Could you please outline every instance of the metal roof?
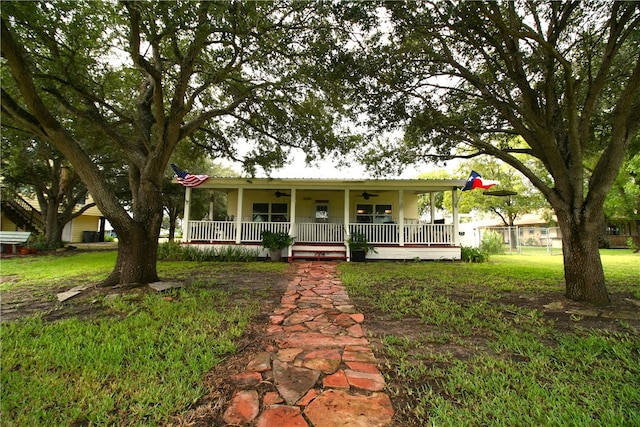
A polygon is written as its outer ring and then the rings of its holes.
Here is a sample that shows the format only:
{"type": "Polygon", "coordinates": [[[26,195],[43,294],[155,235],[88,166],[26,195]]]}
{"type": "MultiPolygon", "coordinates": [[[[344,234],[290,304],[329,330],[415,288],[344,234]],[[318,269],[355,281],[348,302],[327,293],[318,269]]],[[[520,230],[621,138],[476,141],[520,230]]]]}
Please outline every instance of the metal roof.
{"type": "Polygon", "coordinates": [[[232,189],[230,188],[288,190],[292,189],[301,190],[343,190],[347,189],[364,190],[404,190],[422,192],[446,191],[464,187],[466,180],[401,179],[315,179],[293,178],[243,178],[211,177],[195,189],[232,189]]]}

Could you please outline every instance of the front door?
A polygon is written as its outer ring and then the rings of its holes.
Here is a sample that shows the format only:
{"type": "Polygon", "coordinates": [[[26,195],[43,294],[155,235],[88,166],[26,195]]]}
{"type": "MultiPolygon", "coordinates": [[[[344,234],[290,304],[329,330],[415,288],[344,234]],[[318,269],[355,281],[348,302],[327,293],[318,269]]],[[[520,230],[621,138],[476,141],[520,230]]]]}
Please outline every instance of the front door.
{"type": "Polygon", "coordinates": [[[328,223],[329,221],[329,204],[325,202],[316,202],[315,207],[315,222],[318,223],[328,223]]]}

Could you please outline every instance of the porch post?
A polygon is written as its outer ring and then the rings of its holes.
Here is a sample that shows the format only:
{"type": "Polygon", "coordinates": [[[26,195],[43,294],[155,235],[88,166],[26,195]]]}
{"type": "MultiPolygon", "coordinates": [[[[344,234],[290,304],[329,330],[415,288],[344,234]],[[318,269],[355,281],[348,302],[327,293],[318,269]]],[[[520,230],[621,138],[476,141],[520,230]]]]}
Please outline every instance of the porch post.
{"type": "Polygon", "coordinates": [[[345,239],[344,244],[346,248],[346,261],[350,261],[350,252],[348,246],[347,241],[350,237],[349,222],[349,214],[350,210],[349,201],[349,190],[347,187],[344,191],[344,202],[343,217],[344,215],[343,221],[345,233],[343,238],[345,239]]]}
{"type": "Polygon", "coordinates": [[[242,229],[242,217],[243,195],[243,190],[244,190],[241,186],[238,190],[237,210],[236,223],[236,237],[235,241],[237,245],[241,243],[242,229]]]}
{"type": "Polygon", "coordinates": [[[189,225],[190,211],[191,187],[186,187],[185,192],[185,200],[183,218],[183,236],[182,238],[183,242],[190,242],[190,223],[189,225]]]}
{"type": "Polygon", "coordinates": [[[209,212],[208,219],[211,221],[215,220],[214,219],[214,208],[215,194],[215,190],[213,190],[213,192],[210,196],[209,208],[209,212]]]}
{"type": "Polygon", "coordinates": [[[453,242],[455,246],[459,246],[460,241],[459,230],[458,205],[458,199],[457,188],[454,187],[452,191],[452,202],[453,210],[452,214],[453,226],[453,242]]]}
{"type": "Polygon", "coordinates": [[[344,211],[343,213],[344,217],[345,239],[345,240],[349,238],[350,237],[349,222],[349,215],[350,211],[349,200],[349,189],[345,189],[344,192],[344,211]]]}
{"type": "Polygon", "coordinates": [[[405,226],[404,209],[404,191],[399,189],[398,196],[398,212],[399,218],[398,216],[399,236],[399,246],[405,246],[405,234],[404,230],[405,226]]]}
{"type": "MultiPolygon", "coordinates": [[[[296,237],[297,233],[296,227],[296,190],[297,189],[293,188],[290,190],[291,196],[290,222],[289,236],[296,237]]],[[[293,255],[293,249],[290,245],[287,250],[288,250],[287,256],[290,260],[293,255]]]]}
{"type": "Polygon", "coordinates": [[[431,224],[435,224],[435,196],[434,192],[431,192],[429,193],[430,197],[430,220],[431,224]]]}
{"type": "Polygon", "coordinates": [[[344,192],[344,213],[343,211],[344,219],[344,245],[347,250],[347,261],[351,261],[351,251],[349,251],[349,245],[347,244],[347,240],[351,235],[349,228],[349,189],[345,187],[344,192]]]}

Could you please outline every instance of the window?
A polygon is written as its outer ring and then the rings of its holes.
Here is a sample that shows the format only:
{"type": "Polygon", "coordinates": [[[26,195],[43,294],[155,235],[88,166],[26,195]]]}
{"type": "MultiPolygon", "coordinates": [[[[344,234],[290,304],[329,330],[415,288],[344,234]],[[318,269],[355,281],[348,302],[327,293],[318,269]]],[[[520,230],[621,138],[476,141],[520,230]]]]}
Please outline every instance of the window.
{"type": "Polygon", "coordinates": [[[392,210],[392,206],[389,204],[379,204],[375,205],[371,204],[356,204],[356,223],[375,223],[379,224],[388,223],[393,223],[392,210]]]}
{"type": "Polygon", "coordinates": [[[252,217],[254,222],[288,222],[288,203],[254,203],[252,217]]]}

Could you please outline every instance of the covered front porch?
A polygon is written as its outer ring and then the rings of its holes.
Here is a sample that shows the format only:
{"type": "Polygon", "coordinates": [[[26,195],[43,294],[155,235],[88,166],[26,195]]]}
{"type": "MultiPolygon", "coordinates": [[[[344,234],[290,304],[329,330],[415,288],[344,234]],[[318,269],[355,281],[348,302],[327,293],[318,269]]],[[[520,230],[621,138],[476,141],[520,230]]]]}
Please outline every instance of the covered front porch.
{"type": "Polygon", "coordinates": [[[375,246],[377,252],[367,256],[373,259],[460,259],[460,252],[456,204],[458,188],[464,186],[466,180],[328,180],[272,179],[211,178],[195,189],[187,188],[185,194],[185,208],[183,224],[183,242],[194,245],[242,245],[259,248],[262,231],[284,232],[293,237],[296,243],[283,254],[291,258],[324,258],[349,259],[347,240],[355,233],[365,236],[369,244],[375,246]],[[213,214],[202,220],[190,219],[190,203],[192,191],[208,191],[224,191],[227,196],[227,217],[223,220],[213,220],[213,214]],[[435,216],[435,194],[446,191],[452,191],[454,211],[449,224],[435,216]],[[426,221],[419,218],[418,200],[419,195],[426,195],[429,214],[426,221]]]}

